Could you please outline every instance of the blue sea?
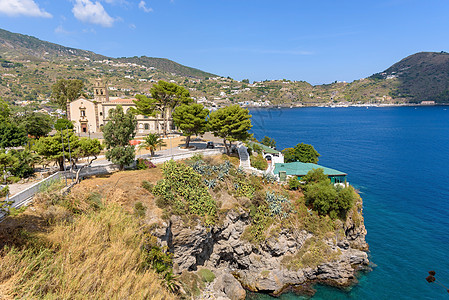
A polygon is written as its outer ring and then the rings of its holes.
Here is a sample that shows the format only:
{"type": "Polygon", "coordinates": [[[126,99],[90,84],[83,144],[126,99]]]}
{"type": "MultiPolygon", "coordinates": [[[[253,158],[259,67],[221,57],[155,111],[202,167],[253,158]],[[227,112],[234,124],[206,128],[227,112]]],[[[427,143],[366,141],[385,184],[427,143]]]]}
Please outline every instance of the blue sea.
{"type": "MultiPolygon", "coordinates": [[[[425,280],[430,270],[436,271],[436,279],[449,288],[449,106],[415,107],[321,108],[252,109],[252,132],[259,141],[265,135],[276,139],[278,149],[291,147],[301,142],[313,145],[320,154],[319,164],[348,173],[348,180],[360,193],[364,201],[364,218],[368,234],[366,239],[370,247],[370,259],[375,265],[370,273],[360,274],[358,285],[347,291],[321,286],[315,286],[317,292],[313,299],[449,299],[449,294],[443,287],[425,280]]],[[[280,299],[303,299],[299,296],[285,294],[280,299]]],[[[270,298],[259,295],[258,299],[270,298]]]]}

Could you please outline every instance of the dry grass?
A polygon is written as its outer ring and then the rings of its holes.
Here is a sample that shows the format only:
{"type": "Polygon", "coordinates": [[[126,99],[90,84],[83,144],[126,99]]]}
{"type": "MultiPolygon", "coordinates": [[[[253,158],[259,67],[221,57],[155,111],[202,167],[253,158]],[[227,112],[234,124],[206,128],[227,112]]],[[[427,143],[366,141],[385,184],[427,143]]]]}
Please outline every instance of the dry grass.
{"type": "Polygon", "coordinates": [[[288,255],[283,258],[281,264],[289,269],[294,270],[298,270],[302,268],[312,267],[313,268],[323,263],[332,261],[337,260],[341,253],[340,248],[336,251],[332,251],[330,247],[320,238],[313,237],[309,238],[301,248],[295,255],[288,255]]]}
{"type": "Polygon", "coordinates": [[[114,203],[119,205],[129,212],[133,212],[135,203],[140,202],[147,208],[146,223],[153,223],[159,221],[162,215],[162,210],[155,205],[154,196],[142,187],[142,181],[146,180],[154,185],[163,177],[160,164],[156,168],[145,170],[118,172],[111,175],[94,177],[83,181],[72,189],[72,195],[76,195],[90,193],[99,193],[102,197],[102,201],[107,204],[114,203]]]}
{"type": "Polygon", "coordinates": [[[142,270],[143,262],[141,247],[143,240],[139,220],[116,205],[111,205],[95,213],[77,216],[73,223],[62,223],[53,227],[49,234],[40,234],[30,237],[30,241],[27,246],[20,249],[16,248],[5,248],[0,259],[0,284],[6,297],[17,297],[29,299],[168,299],[175,298],[163,288],[157,275],[151,270],[142,270]]]}

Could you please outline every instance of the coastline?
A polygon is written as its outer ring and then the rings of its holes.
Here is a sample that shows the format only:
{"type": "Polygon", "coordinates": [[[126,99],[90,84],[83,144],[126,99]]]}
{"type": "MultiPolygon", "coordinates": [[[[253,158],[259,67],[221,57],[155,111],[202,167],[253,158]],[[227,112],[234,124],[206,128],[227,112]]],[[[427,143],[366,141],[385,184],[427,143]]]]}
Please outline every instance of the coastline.
{"type": "Polygon", "coordinates": [[[245,108],[258,109],[275,109],[296,108],[308,108],[312,107],[325,108],[334,108],[363,107],[368,107],[366,108],[373,107],[428,107],[445,106],[449,106],[449,103],[427,104],[413,103],[391,104],[372,104],[366,103],[368,104],[362,104],[340,105],[333,105],[325,104],[327,105],[322,104],[318,105],[288,105],[284,104],[280,105],[256,106],[241,106],[245,108]]]}

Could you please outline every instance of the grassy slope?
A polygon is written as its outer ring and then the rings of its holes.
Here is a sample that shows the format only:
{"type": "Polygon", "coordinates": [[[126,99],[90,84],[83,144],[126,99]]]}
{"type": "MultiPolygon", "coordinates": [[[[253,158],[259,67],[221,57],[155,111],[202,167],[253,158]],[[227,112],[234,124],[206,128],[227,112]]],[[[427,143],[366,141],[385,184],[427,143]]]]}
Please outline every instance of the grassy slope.
{"type": "Polygon", "coordinates": [[[1,225],[2,244],[7,243],[0,256],[0,288],[5,298],[50,299],[171,299],[175,297],[165,290],[159,277],[150,269],[145,268],[145,262],[141,250],[146,238],[140,220],[117,205],[109,203],[103,208],[97,206],[99,199],[92,199],[92,194],[78,193],[56,204],[57,196],[51,191],[40,195],[36,200],[35,211],[29,211],[15,218],[6,220],[1,225]]]}

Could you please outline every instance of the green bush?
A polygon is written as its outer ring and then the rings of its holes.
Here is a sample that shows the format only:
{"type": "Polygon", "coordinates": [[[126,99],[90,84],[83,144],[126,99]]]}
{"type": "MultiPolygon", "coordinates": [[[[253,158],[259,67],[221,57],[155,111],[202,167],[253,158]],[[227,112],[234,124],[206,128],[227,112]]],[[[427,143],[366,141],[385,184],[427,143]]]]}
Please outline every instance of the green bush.
{"type": "Polygon", "coordinates": [[[7,178],[7,182],[10,183],[16,183],[20,181],[22,179],[19,177],[15,176],[11,176],[7,178]]]}
{"type": "Polygon", "coordinates": [[[260,243],[266,239],[265,232],[271,222],[270,213],[268,208],[265,204],[258,207],[251,207],[250,214],[251,219],[251,223],[245,230],[242,236],[245,239],[255,244],[260,243]]]}
{"type": "Polygon", "coordinates": [[[318,168],[310,171],[304,176],[301,179],[301,181],[303,181],[307,183],[307,184],[312,183],[320,182],[325,181],[330,181],[327,175],[324,174],[324,169],[320,168],[318,168]]]}
{"type": "Polygon", "coordinates": [[[322,215],[328,215],[333,219],[338,217],[344,219],[348,210],[350,210],[354,204],[356,195],[352,187],[340,188],[342,187],[336,187],[326,179],[325,181],[315,182],[306,185],[304,189],[305,205],[312,205],[314,210],[315,210],[322,215]]]}
{"type": "Polygon", "coordinates": [[[160,180],[153,189],[153,193],[161,198],[155,203],[169,209],[174,214],[183,215],[181,214],[196,215],[205,217],[207,223],[213,223],[217,214],[217,206],[215,201],[210,194],[201,177],[193,168],[187,165],[172,160],[165,163],[162,168],[164,179],[160,180]]]}
{"type": "Polygon", "coordinates": [[[101,194],[97,192],[92,192],[88,197],[86,202],[89,203],[90,207],[96,210],[104,208],[104,206],[102,200],[102,196],[101,194]]]}
{"type": "Polygon", "coordinates": [[[215,277],[214,273],[208,269],[204,268],[202,269],[200,269],[197,273],[200,277],[203,282],[205,282],[209,283],[214,281],[215,277]]]}
{"type": "Polygon", "coordinates": [[[266,160],[261,153],[256,156],[251,156],[250,160],[251,162],[251,166],[257,169],[264,171],[268,168],[268,164],[266,160]]]}
{"type": "Polygon", "coordinates": [[[146,213],[146,209],[148,209],[141,203],[143,202],[136,202],[134,205],[134,213],[139,217],[144,217],[146,213]]]}
{"type": "Polygon", "coordinates": [[[288,182],[288,186],[290,190],[297,190],[299,188],[300,184],[300,183],[297,177],[295,176],[293,176],[289,178],[288,182]]]}
{"type": "Polygon", "coordinates": [[[257,144],[253,144],[252,146],[252,150],[257,153],[260,154],[262,153],[262,148],[261,146],[257,144]]]}
{"type": "Polygon", "coordinates": [[[165,285],[170,291],[175,292],[179,290],[179,286],[173,273],[172,264],[173,266],[173,254],[169,252],[166,248],[158,246],[157,238],[151,235],[147,235],[145,243],[143,246],[144,262],[142,267],[146,269],[149,267],[153,269],[157,273],[161,275],[165,285]]]}
{"type": "Polygon", "coordinates": [[[150,192],[152,192],[153,188],[153,184],[152,184],[148,181],[147,180],[143,180],[141,185],[142,187],[143,188],[150,192]]]}

